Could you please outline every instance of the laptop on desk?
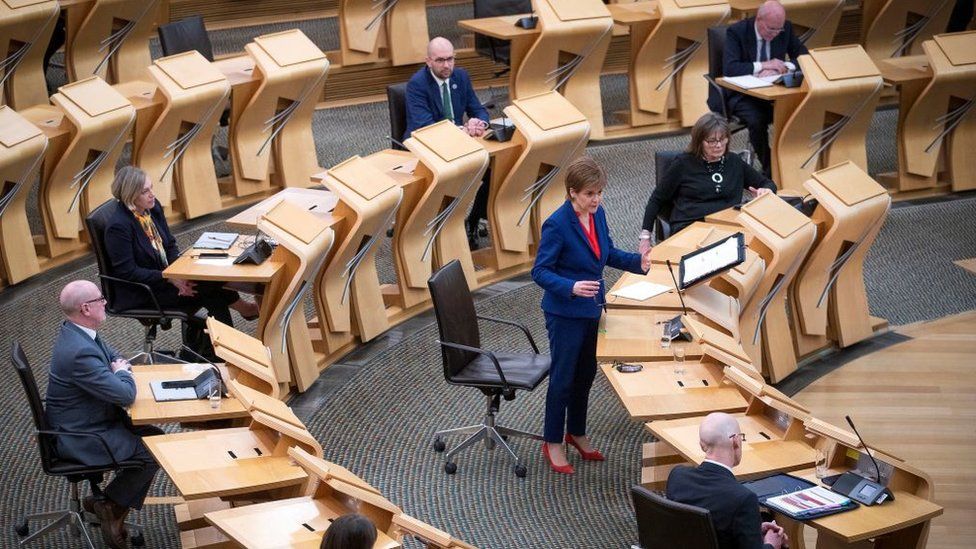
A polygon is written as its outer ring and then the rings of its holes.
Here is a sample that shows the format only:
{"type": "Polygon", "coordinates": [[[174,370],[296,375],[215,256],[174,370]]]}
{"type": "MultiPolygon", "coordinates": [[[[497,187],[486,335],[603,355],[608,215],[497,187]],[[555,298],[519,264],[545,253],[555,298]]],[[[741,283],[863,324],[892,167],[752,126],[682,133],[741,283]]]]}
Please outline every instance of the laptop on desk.
{"type": "MultiPolygon", "coordinates": [[[[155,401],[160,402],[207,399],[209,395],[209,389],[216,377],[213,368],[207,368],[195,378],[189,380],[151,381],[150,385],[155,401]]],[[[223,396],[223,386],[221,392],[223,396]]]]}

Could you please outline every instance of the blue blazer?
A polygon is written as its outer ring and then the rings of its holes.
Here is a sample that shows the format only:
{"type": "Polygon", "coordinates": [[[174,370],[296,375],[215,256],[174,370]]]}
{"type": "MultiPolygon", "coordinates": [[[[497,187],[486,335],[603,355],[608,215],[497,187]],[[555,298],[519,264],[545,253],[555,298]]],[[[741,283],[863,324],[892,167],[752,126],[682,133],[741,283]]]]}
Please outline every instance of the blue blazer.
{"type": "MultiPolygon", "coordinates": [[[[132,212],[127,206],[117,201],[116,207],[106,228],[104,239],[111,270],[110,275],[120,278],[149,285],[154,293],[175,296],[178,291],[161,275],[165,266],[132,212]]],[[[158,202],[149,212],[161,236],[169,263],[174,261],[180,256],[176,241],[169,229],[161,207],[158,202]]],[[[129,309],[146,305],[144,292],[139,289],[116,283],[112,306],[119,309],[129,309]]]]}
{"type": "Polygon", "coordinates": [[[764,549],[772,547],[763,543],[761,531],[761,519],[757,496],[738,482],[733,474],[721,466],[709,462],[705,462],[697,467],[681,466],[674,468],[669,475],[666,487],[666,497],[671,500],[700,507],[709,510],[712,522],[715,528],[721,549],[764,549]]]}
{"type": "Polygon", "coordinates": [[[640,254],[625,252],[614,247],[610,236],[604,209],[599,207],[593,217],[600,249],[600,258],[595,256],[571,203],[568,199],[544,222],[535,262],[531,274],[533,279],[544,291],[541,307],[546,313],[575,318],[598,318],[602,311],[602,305],[605,301],[603,282],[596,298],[582,298],[572,295],[574,283],[581,280],[602,280],[605,265],[642,275],[640,254]]]}
{"type": "MultiPolygon", "coordinates": [[[[753,17],[735,23],[729,26],[726,32],[726,39],[723,57],[723,75],[728,76],[737,76],[753,74],[753,63],[757,61],[757,43],[755,31],[755,18],[753,17]]],[[[782,31],[770,43],[770,52],[771,58],[791,61],[795,64],[799,56],[809,52],[803,43],[795,36],[791,23],[787,20],[782,31]]],[[[743,95],[739,93],[729,91],[729,98],[730,106],[743,95]]]]}
{"type": "MultiPolygon", "coordinates": [[[[76,325],[67,321],[62,323],[53,349],[50,375],[46,399],[46,413],[48,420],[54,429],[76,431],[95,434],[106,441],[116,461],[129,459],[140,449],[141,439],[127,429],[128,420],[124,407],[132,404],[136,395],[136,386],[132,375],[127,371],[112,372],[110,364],[119,354],[107,344],[100,345],[76,325]]],[[[90,465],[102,465],[112,463],[102,444],[93,438],[61,436],[57,440],[57,450],[62,457],[90,465]]]]}
{"type": "MultiPolygon", "coordinates": [[[[406,92],[407,125],[406,134],[401,139],[406,139],[416,129],[427,126],[444,119],[440,88],[425,64],[412,76],[407,85],[406,92]]],[[[451,99],[454,115],[454,124],[461,126],[464,122],[462,115],[466,114],[471,118],[478,118],[488,122],[489,115],[475,93],[468,73],[463,69],[456,67],[448,80],[450,87],[451,99]]]]}

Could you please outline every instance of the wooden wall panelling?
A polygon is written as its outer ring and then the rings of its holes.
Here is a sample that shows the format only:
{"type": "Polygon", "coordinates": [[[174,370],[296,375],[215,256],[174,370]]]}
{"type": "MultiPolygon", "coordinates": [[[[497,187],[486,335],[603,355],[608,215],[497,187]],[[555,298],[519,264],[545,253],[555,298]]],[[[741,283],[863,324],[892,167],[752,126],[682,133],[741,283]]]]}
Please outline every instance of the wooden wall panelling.
{"type": "Polygon", "coordinates": [[[803,193],[803,182],[817,169],[850,160],[867,170],[866,135],[882,91],[883,81],[876,66],[859,45],[815,49],[799,58],[799,64],[805,75],[803,88],[807,93],[785,124],[782,132],[774,137],[777,141],[778,186],[782,189],[790,189],[803,193]]]}
{"type": "Polygon", "coordinates": [[[0,104],[0,277],[4,284],[15,284],[38,273],[40,268],[27,215],[27,199],[48,145],[48,140],[41,130],[8,106],[0,104]]]}
{"type": "Polygon", "coordinates": [[[156,82],[165,106],[142,142],[136,147],[135,164],[146,170],[155,183],[154,191],[158,202],[169,212],[173,201],[179,200],[179,209],[188,219],[221,210],[222,204],[211,149],[211,141],[231,90],[228,80],[198,52],[192,51],[156,60],[148,71],[156,82]]]}
{"type": "Polygon", "coordinates": [[[0,2],[0,67],[0,104],[8,104],[19,110],[35,105],[47,104],[48,98],[43,63],[45,52],[54,30],[60,10],[57,0],[22,1],[0,2]]]}

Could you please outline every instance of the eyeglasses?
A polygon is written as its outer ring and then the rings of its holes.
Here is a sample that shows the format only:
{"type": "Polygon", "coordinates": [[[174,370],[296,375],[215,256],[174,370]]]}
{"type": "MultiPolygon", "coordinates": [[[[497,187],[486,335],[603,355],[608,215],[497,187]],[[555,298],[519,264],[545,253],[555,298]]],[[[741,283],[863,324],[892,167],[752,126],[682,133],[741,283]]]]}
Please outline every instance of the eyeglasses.
{"type": "Polygon", "coordinates": [[[737,433],[739,434],[734,434],[729,436],[729,439],[733,440],[738,438],[741,442],[745,442],[746,438],[746,437],[745,433],[737,433]]]}
{"type": "Polygon", "coordinates": [[[99,296],[99,297],[83,302],[82,306],[83,305],[85,305],[95,303],[106,303],[107,299],[103,296],[99,296]]]}
{"type": "Polygon", "coordinates": [[[453,63],[455,61],[455,57],[453,56],[449,56],[451,57],[439,58],[434,58],[433,57],[432,62],[439,64],[453,63]]]}
{"type": "Polygon", "coordinates": [[[730,139],[727,137],[717,138],[709,138],[704,140],[705,143],[709,145],[718,145],[727,143],[730,139]]]}

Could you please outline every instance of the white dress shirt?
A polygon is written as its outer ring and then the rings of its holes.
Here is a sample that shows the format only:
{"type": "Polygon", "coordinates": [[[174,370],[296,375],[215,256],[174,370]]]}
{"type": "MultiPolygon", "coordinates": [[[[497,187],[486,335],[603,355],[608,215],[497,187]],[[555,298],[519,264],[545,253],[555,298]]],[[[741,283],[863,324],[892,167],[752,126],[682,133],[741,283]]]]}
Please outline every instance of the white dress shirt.
{"type": "MultiPolygon", "coordinates": [[[[756,38],[757,47],[756,48],[756,61],[753,63],[754,67],[753,75],[758,75],[762,70],[762,63],[758,61],[761,57],[761,50],[763,43],[763,38],[758,31],[758,27],[754,23],[754,30],[756,38]]],[[[765,41],[766,57],[768,59],[772,59],[771,52],[771,41],[765,41]]],[[[793,71],[796,70],[794,64],[785,60],[784,63],[789,71],[793,71]]]]}

